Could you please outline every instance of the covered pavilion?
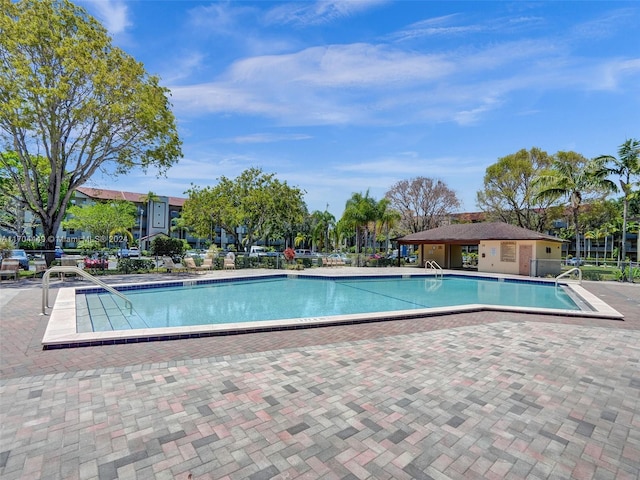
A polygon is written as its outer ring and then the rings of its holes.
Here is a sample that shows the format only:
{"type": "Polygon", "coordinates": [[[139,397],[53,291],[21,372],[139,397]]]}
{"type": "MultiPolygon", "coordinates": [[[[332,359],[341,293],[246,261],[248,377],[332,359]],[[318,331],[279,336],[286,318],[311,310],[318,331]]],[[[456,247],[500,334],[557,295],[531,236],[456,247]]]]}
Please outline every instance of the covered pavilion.
{"type": "Polygon", "coordinates": [[[561,261],[561,245],[565,241],[559,238],[501,222],[488,222],[484,223],[452,224],[404,236],[396,239],[399,249],[404,245],[413,245],[417,251],[419,264],[424,265],[426,261],[434,261],[443,268],[450,269],[463,268],[464,247],[472,247],[478,251],[478,271],[485,272],[537,276],[556,275],[560,273],[561,261]]]}

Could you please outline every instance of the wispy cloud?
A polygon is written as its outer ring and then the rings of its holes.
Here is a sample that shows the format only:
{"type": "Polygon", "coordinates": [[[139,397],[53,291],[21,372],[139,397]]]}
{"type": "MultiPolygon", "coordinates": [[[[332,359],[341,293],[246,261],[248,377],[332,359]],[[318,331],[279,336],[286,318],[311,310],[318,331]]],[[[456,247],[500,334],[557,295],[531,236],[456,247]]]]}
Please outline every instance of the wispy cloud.
{"type": "Polygon", "coordinates": [[[279,134],[258,133],[254,134],[236,137],[222,141],[225,142],[241,144],[260,143],[272,143],[286,141],[295,141],[308,140],[312,138],[312,136],[305,134],[279,134]]]}
{"type": "Polygon", "coordinates": [[[313,2],[302,2],[281,4],[267,12],[265,16],[266,23],[285,24],[291,24],[301,26],[330,23],[335,21],[344,19],[376,7],[387,2],[387,0],[361,0],[355,1],[333,0],[321,0],[313,2]]]}
{"type": "Polygon", "coordinates": [[[191,26],[196,27],[201,31],[206,31],[213,35],[220,35],[237,34],[243,19],[247,17],[253,17],[256,13],[256,9],[237,2],[230,2],[216,2],[205,5],[198,6],[189,10],[189,17],[191,26]]]}
{"type": "Polygon", "coordinates": [[[133,26],[129,17],[129,9],[123,0],[105,0],[93,1],[85,0],[85,4],[90,5],[96,16],[107,29],[111,35],[116,35],[124,33],[128,27],[133,26]]]}
{"type": "Polygon", "coordinates": [[[393,124],[427,117],[436,121],[451,121],[466,125],[478,121],[486,113],[502,106],[510,93],[531,88],[546,91],[569,88],[606,88],[620,76],[635,72],[636,63],[629,59],[616,65],[609,60],[596,60],[572,57],[566,45],[544,39],[506,42],[436,54],[407,51],[388,46],[362,43],[308,48],[289,54],[250,57],[234,62],[216,81],[172,88],[174,105],[185,114],[199,115],[214,113],[263,116],[274,119],[282,125],[362,124],[393,124]],[[609,76],[605,81],[593,82],[594,77],[603,77],[603,71],[609,76]]]}

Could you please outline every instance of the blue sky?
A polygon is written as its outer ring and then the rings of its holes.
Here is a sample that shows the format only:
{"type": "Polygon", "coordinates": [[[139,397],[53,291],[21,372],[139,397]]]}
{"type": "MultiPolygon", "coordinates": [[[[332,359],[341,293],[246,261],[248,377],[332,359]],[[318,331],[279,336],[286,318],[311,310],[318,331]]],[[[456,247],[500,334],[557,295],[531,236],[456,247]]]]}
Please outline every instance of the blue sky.
{"type": "Polygon", "coordinates": [[[234,178],[249,167],[258,167],[306,191],[305,199],[310,211],[327,208],[339,219],[352,193],[368,191],[379,200],[396,181],[424,176],[442,180],[457,193],[464,211],[476,211],[475,193],[482,188],[485,169],[500,158],[524,148],[539,147],[551,154],[561,150],[574,150],[590,158],[604,154],[614,154],[627,138],[640,138],[640,2],[576,2],[554,1],[470,2],[382,1],[229,2],[96,0],[79,2],[109,30],[115,44],[140,61],[170,89],[185,157],[162,178],[136,172],[116,180],[97,176],[89,186],[180,196],[192,185],[214,185],[220,176],[234,178]]]}

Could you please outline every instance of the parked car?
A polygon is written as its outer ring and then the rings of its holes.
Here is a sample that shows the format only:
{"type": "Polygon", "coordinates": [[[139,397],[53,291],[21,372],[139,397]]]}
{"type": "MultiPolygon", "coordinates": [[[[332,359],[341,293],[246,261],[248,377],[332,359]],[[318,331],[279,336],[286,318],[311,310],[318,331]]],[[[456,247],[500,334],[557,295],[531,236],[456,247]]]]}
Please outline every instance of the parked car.
{"type": "Polygon", "coordinates": [[[21,268],[25,270],[29,270],[29,260],[25,250],[21,249],[15,249],[10,251],[12,252],[8,258],[18,260],[21,268]]]}
{"type": "Polygon", "coordinates": [[[206,253],[205,251],[197,250],[188,250],[185,254],[186,257],[205,259],[206,257],[206,253]]]}
{"type": "Polygon", "coordinates": [[[119,258],[129,258],[130,252],[129,254],[129,249],[125,248],[121,248],[116,252],[116,256],[119,258]]]}
{"type": "Polygon", "coordinates": [[[352,262],[351,258],[346,255],[347,254],[338,253],[335,253],[328,255],[327,258],[336,260],[341,261],[345,264],[351,264],[352,262]]]}
{"type": "Polygon", "coordinates": [[[84,261],[85,268],[97,268],[108,269],[109,265],[108,257],[100,254],[94,254],[85,258],[84,261]]]}
{"type": "Polygon", "coordinates": [[[295,258],[298,259],[305,258],[316,259],[320,257],[321,256],[317,253],[307,249],[296,249],[295,252],[295,258]]]}
{"type": "Polygon", "coordinates": [[[132,258],[140,258],[141,255],[140,252],[139,248],[134,246],[129,248],[129,257],[132,258]]]}
{"type": "Polygon", "coordinates": [[[573,257],[574,258],[567,259],[566,264],[570,266],[581,266],[585,263],[584,262],[581,258],[573,257]]]}
{"type": "Polygon", "coordinates": [[[58,246],[56,246],[55,249],[55,258],[57,259],[61,258],[64,254],[62,247],[58,246]]]}

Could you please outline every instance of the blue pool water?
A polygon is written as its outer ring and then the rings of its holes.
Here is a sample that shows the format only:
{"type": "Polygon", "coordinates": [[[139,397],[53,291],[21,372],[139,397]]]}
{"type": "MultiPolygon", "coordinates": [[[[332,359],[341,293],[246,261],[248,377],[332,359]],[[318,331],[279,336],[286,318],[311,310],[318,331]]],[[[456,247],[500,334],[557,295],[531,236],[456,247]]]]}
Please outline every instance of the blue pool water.
{"type": "Polygon", "coordinates": [[[271,320],[325,317],[361,313],[386,312],[472,304],[575,310],[580,310],[566,293],[552,284],[475,278],[447,277],[442,278],[424,277],[349,278],[343,279],[282,277],[227,281],[198,285],[128,290],[123,292],[133,302],[133,311],[128,311],[121,300],[107,293],[95,293],[76,295],[78,331],[99,331],[238,323],[271,320]]]}

